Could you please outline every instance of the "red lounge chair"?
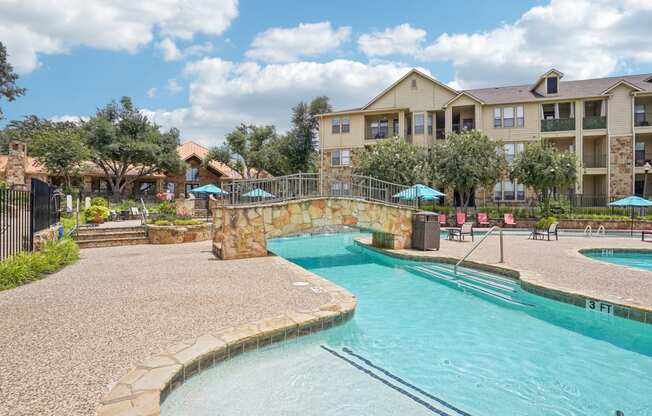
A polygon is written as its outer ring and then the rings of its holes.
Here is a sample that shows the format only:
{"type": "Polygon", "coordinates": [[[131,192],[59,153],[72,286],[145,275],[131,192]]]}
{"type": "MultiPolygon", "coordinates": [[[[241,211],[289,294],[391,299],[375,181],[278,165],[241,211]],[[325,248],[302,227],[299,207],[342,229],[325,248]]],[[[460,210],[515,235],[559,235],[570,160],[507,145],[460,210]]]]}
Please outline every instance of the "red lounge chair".
{"type": "Polygon", "coordinates": [[[481,225],[488,225],[490,224],[486,213],[478,213],[477,216],[478,224],[481,225]]]}
{"type": "Polygon", "coordinates": [[[456,221],[458,226],[462,226],[466,221],[466,214],[461,212],[456,214],[456,221]]]}
{"type": "Polygon", "coordinates": [[[516,225],[516,223],[515,221],[512,213],[505,213],[504,216],[504,224],[507,225],[516,225]]]}
{"type": "Polygon", "coordinates": [[[447,223],[447,216],[444,214],[439,214],[438,219],[439,223],[441,226],[445,226],[447,223]]]}

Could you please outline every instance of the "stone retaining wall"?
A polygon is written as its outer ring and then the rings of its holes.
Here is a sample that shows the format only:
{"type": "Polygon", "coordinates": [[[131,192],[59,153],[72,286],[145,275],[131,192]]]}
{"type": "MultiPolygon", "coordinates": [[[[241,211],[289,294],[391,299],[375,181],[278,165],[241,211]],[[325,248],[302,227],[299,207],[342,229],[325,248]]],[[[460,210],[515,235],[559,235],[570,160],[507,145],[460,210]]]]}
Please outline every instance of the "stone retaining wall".
{"type": "Polygon", "coordinates": [[[147,225],[147,233],[150,244],[174,244],[190,242],[203,241],[211,240],[213,237],[213,227],[211,223],[205,223],[205,224],[181,226],[171,225],[173,226],[147,225]]]}
{"type": "Polygon", "coordinates": [[[267,255],[266,239],[270,238],[295,234],[326,226],[335,225],[354,226],[394,234],[394,249],[409,248],[411,241],[412,225],[411,221],[413,210],[408,208],[399,208],[394,206],[342,197],[343,198],[318,198],[263,205],[255,205],[232,208],[222,207],[213,209],[215,229],[213,249],[215,254],[222,259],[230,259],[256,257],[267,255]]]}

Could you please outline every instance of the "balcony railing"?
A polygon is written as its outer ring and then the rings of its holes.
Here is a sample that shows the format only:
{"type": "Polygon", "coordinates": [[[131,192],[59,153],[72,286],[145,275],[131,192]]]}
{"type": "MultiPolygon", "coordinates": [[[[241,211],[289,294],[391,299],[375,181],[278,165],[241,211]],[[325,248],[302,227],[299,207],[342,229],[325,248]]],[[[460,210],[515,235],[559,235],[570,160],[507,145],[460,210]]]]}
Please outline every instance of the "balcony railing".
{"type": "Polygon", "coordinates": [[[583,120],[583,129],[602,129],[606,128],[607,121],[605,116],[586,116],[583,120]]]}
{"type": "Polygon", "coordinates": [[[575,118],[567,118],[565,119],[553,119],[541,120],[541,131],[544,132],[567,131],[571,130],[575,130],[575,118]]]}
{"type": "Polygon", "coordinates": [[[589,155],[584,155],[583,159],[584,167],[587,168],[606,168],[607,164],[607,154],[587,154],[589,155]]]}
{"type": "Polygon", "coordinates": [[[647,118],[643,117],[644,118],[635,118],[635,126],[638,127],[646,127],[651,125],[649,120],[647,118]]]}

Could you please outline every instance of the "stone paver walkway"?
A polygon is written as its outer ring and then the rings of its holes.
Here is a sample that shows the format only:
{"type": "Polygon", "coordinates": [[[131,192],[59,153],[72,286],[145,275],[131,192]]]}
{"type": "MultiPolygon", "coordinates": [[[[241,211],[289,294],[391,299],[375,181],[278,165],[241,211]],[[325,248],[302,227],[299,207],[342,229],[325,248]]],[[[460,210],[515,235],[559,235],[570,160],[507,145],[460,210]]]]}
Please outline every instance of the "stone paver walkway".
{"type": "MultiPolygon", "coordinates": [[[[475,261],[520,271],[522,279],[536,285],[571,293],[604,300],[619,304],[652,310],[652,272],[615,265],[589,258],[579,254],[578,250],[588,248],[635,248],[652,250],[652,243],[642,242],[636,238],[618,238],[614,237],[596,238],[561,236],[559,241],[528,240],[526,235],[504,235],[504,263],[499,263],[499,238],[492,236],[488,237],[467,260],[475,261]]],[[[390,250],[403,254],[424,256],[461,258],[473,245],[468,237],[466,242],[442,240],[440,251],[390,250]]]]}
{"type": "Polygon", "coordinates": [[[92,415],[109,386],[140,362],[178,342],[236,325],[278,316],[288,311],[313,309],[329,301],[326,293],[315,293],[307,286],[293,286],[293,282],[303,280],[300,272],[292,268],[282,259],[275,257],[230,261],[217,261],[210,251],[211,241],[178,245],[146,245],[82,250],[79,262],[45,279],[0,294],[0,415],[92,415]]]}

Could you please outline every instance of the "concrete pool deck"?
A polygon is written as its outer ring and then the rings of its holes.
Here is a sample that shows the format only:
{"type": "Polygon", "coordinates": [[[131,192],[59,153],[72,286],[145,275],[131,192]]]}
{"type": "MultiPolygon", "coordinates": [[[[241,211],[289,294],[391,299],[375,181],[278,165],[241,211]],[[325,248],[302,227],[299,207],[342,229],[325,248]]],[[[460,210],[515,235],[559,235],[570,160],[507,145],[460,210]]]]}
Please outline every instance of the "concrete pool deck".
{"type": "MultiPolygon", "coordinates": [[[[575,295],[602,300],[651,312],[647,314],[648,324],[652,322],[652,272],[617,265],[589,258],[581,254],[578,250],[607,248],[652,250],[652,243],[641,241],[637,238],[601,237],[588,238],[562,235],[558,241],[529,240],[526,235],[511,235],[504,233],[504,263],[499,263],[499,236],[489,236],[466,260],[512,270],[519,272],[521,280],[536,286],[575,295]]],[[[460,259],[474,245],[468,237],[465,242],[451,241],[442,239],[440,251],[424,251],[407,249],[397,250],[382,250],[393,254],[408,257],[460,259]]],[[[370,244],[370,238],[360,239],[363,244],[370,244]]],[[[645,320],[645,315],[638,320],[645,320]]]]}
{"type": "Polygon", "coordinates": [[[299,314],[311,318],[330,314],[322,308],[333,301],[332,291],[341,289],[313,280],[309,273],[278,257],[228,261],[217,261],[211,252],[211,241],[179,245],[159,246],[141,245],[83,250],[77,263],[39,281],[0,293],[0,357],[0,414],[16,416],[29,415],[94,415],[103,396],[136,366],[176,344],[190,345],[214,334],[221,337],[230,327],[299,314]],[[294,282],[307,282],[299,286],[294,282]]]}

